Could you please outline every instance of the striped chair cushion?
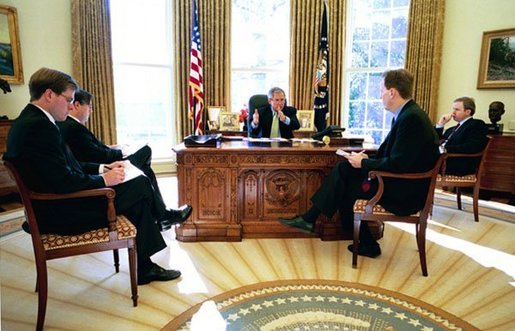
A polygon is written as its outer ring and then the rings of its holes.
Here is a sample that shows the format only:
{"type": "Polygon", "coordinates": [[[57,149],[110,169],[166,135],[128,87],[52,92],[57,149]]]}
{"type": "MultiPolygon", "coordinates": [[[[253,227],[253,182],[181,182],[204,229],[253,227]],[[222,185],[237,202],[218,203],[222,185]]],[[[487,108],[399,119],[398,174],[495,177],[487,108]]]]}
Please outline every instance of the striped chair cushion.
{"type": "Polygon", "coordinates": [[[447,182],[451,182],[474,183],[477,181],[476,175],[473,174],[469,175],[462,176],[452,175],[446,175],[442,177],[439,173],[437,176],[437,181],[440,182],[443,180],[447,182]]]}
{"type": "MultiPolygon", "coordinates": [[[[66,235],[46,234],[42,234],[41,237],[45,250],[51,250],[61,248],[71,247],[104,242],[109,242],[109,236],[108,227],[97,229],[76,235],[66,235]]],[[[116,227],[118,234],[118,239],[121,240],[136,237],[136,228],[125,216],[121,215],[117,216],[116,227]]]]}
{"type": "MultiPolygon", "coordinates": [[[[354,213],[361,213],[361,214],[365,213],[365,209],[366,205],[368,202],[368,200],[361,199],[357,199],[353,207],[354,213]]],[[[384,209],[381,205],[377,204],[372,208],[372,213],[375,215],[396,215],[384,209]]],[[[418,217],[420,214],[420,212],[418,212],[415,214],[409,215],[418,217]]]]}

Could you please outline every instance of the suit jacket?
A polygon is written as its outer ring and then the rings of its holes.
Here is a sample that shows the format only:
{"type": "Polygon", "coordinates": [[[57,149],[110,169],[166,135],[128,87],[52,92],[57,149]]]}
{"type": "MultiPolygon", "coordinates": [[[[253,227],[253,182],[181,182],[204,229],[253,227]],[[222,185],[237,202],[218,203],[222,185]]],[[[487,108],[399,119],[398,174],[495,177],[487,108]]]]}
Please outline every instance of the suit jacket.
{"type": "MultiPolygon", "coordinates": [[[[266,106],[258,109],[259,117],[259,123],[256,128],[252,128],[252,125],[248,126],[252,137],[265,138],[269,138],[270,136],[273,118],[273,114],[270,106],[266,106]]],[[[296,108],[288,106],[283,107],[283,113],[290,118],[290,124],[288,125],[280,121],[279,124],[279,128],[282,139],[283,138],[289,139],[294,137],[293,132],[301,127],[296,114],[297,112],[296,108]]],[[[251,114],[249,114],[249,118],[253,118],[251,114]]]]}
{"type": "MultiPolygon", "coordinates": [[[[87,173],[68,151],[62,140],[59,130],[38,107],[30,104],[23,109],[20,115],[13,123],[7,138],[7,150],[3,158],[12,162],[19,172],[25,183],[30,190],[42,193],[68,193],[80,190],[105,187],[104,179],[98,174],[87,173]]],[[[104,199],[82,199],[55,201],[34,201],[34,208],[39,221],[41,233],[60,233],[65,234],[81,232],[89,229],[107,224],[105,209],[106,203],[104,199]]]]}
{"type": "MultiPolygon", "coordinates": [[[[445,147],[448,153],[458,153],[471,154],[480,152],[485,148],[487,141],[487,137],[486,137],[488,130],[484,121],[477,119],[471,118],[462,124],[456,132],[456,125],[444,131],[443,128],[435,128],[440,138],[447,140],[445,147]]],[[[479,164],[480,158],[473,160],[469,158],[449,158],[446,163],[446,173],[458,175],[474,174],[479,164]]]]}
{"type": "MultiPolygon", "coordinates": [[[[439,156],[439,139],[426,113],[411,99],[404,105],[399,114],[387,137],[381,145],[375,157],[362,160],[362,169],[367,173],[372,170],[377,170],[398,173],[409,173],[424,172],[433,168],[439,156]]],[[[421,209],[425,202],[430,182],[426,180],[418,180],[414,184],[414,180],[394,179],[386,179],[385,184],[385,191],[381,202],[386,209],[398,215],[408,215],[421,209]]]]}
{"type": "Polygon", "coordinates": [[[57,122],[64,140],[69,146],[77,160],[85,162],[100,162],[108,164],[123,159],[122,151],[118,149],[110,148],[99,140],[97,138],[89,129],[71,117],[67,117],[65,121],[57,122]]]}

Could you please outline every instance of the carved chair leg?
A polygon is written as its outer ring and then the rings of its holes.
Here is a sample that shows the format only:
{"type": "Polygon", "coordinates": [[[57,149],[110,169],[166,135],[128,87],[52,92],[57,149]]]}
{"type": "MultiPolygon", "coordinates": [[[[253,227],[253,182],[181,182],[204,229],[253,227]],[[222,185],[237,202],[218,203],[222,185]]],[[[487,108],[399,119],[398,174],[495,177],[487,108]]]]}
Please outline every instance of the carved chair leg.
{"type": "Polygon", "coordinates": [[[476,184],[474,187],[473,196],[473,206],[474,218],[475,222],[477,222],[479,221],[478,214],[478,201],[479,197],[480,185],[476,184]]]}
{"type": "Polygon", "coordinates": [[[133,302],[133,306],[136,307],[138,303],[138,294],[137,281],[138,283],[137,276],[137,268],[136,247],[136,243],[133,248],[129,246],[128,251],[129,263],[129,267],[131,283],[131,297],[133,302]]]}
{"type": "Polygon", "coordinates": [[[416,224],[416,233],[417,243],[419,254],[422,272],[423,276],[428,276],[426,257],[426,252],[425,248],[426,240],[426,227],[419,224],[416,224]]]}
{"type": "Polygon", "coordinates": [[[355,213],[354,218],[353,240],[353,249],[352,264],[353,268],[357,268],[357,260],[358,252],[359,240],[361,221],[361,214],[357,213],[355,213]]]}
{"type": "Polygon", "coordinates": [[[46,260],[41,262],[37,263],[37,286],[36,286],[38,294],[38,314],[37,321],[36,330],[43,330],[44,321],[45,319],[47,302],[48,288],[48,282],[46,260]]]}
{"type": "Polygon", "coordinates": [[[119,271],[119,253],[118,249],[114,249],[113,251],[114,263],[116,273],[120,272],[119,271]]]}
{"type": "Polygon", "coordinates": [[[461,191],[460,187],[456,187],[456,191],[457,205],[459,210],[462,210],[461,195],[461,191]]]}

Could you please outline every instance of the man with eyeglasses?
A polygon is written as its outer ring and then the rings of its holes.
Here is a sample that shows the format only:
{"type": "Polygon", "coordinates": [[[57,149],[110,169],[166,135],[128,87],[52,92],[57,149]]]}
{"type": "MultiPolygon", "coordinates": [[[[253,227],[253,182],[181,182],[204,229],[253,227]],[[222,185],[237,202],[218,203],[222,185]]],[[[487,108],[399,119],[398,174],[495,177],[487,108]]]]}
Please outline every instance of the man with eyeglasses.
{"type": "MultiPolygon", "coordinates": [[[[137,228],[138,285],[142,285],[154,281],[166,281],[180,277],[180,271],[167,270],[152,262],[150,256],[167,247],[155,221],[159,216],[154,204],[154,192],[150,180],[145,176],[139,176],[124,183],[125,173],[123,166],[117,164],[110,170],[99,174],[99,164],[80,163],[68,152],[56,123],[66,119],[78,85],[71,76],[53,69],[41,68],[32,75],[29,82],[30,102],[13,123],[7,138],[7,150],[3,158],[13,163],[30,190],[41,193],[53,193],[60,194],[105,187],[113,187],[116,192],[115,205],[117,212],[125,215],[137,228]]],[[[34,207],[41,233],[68,235],[78,234],[107,225],[105,199],[92,198],[51,201],[34,201],[34,207]]],[[[26,223],[23,229],[28,232],[26,223]]]]}
{"type": "Polygon", "coordinates": [[[162,231],[170,229],[172,225],[181,223],[190,215],[192,208],[188,205],[184,205],[177,209],[167,209],[160,191],[155,174],[151,167],[152,151],[148,145],[142,147],[133,153],[129,152],[125,145],[114,148],[109,147],[100,141],[85,125],[92,111],[92,102],[93,96],[88,92],[84,90],[79,90],[75,92],[75,97],[73,102],[70,106],[69,114],[65,120],[57,123],[64,141],[68,146],[77,160],[81,162],[89,162],[100,163],[100,174],[112,167],[112,163],[117,161],[128,160],[148,177],[152,185],[154,192],[154,202],[160,216],[157,223],[162,231]]]}

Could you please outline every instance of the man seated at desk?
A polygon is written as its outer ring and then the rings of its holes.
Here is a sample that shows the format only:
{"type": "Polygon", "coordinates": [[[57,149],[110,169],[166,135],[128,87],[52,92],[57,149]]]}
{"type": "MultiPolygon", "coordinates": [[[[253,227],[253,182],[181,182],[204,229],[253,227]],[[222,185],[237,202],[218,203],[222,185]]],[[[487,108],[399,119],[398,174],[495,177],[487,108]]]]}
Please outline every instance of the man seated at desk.
{"type": "Polygon", "coordinates": [[[286,106],[285,92],[281,88],[277,87],[273,87],[268,93],[268,99],[270,106],[263,107],[258,109],[250,110],[253,111],[252,120],[250,124],[250,132],[252,137],[265,138],[280,138],[278,137],[289,139],[294,137],[293,131],[299,129],[300,125],[296,113],[298,112],[294,107],[286,106]]]}

